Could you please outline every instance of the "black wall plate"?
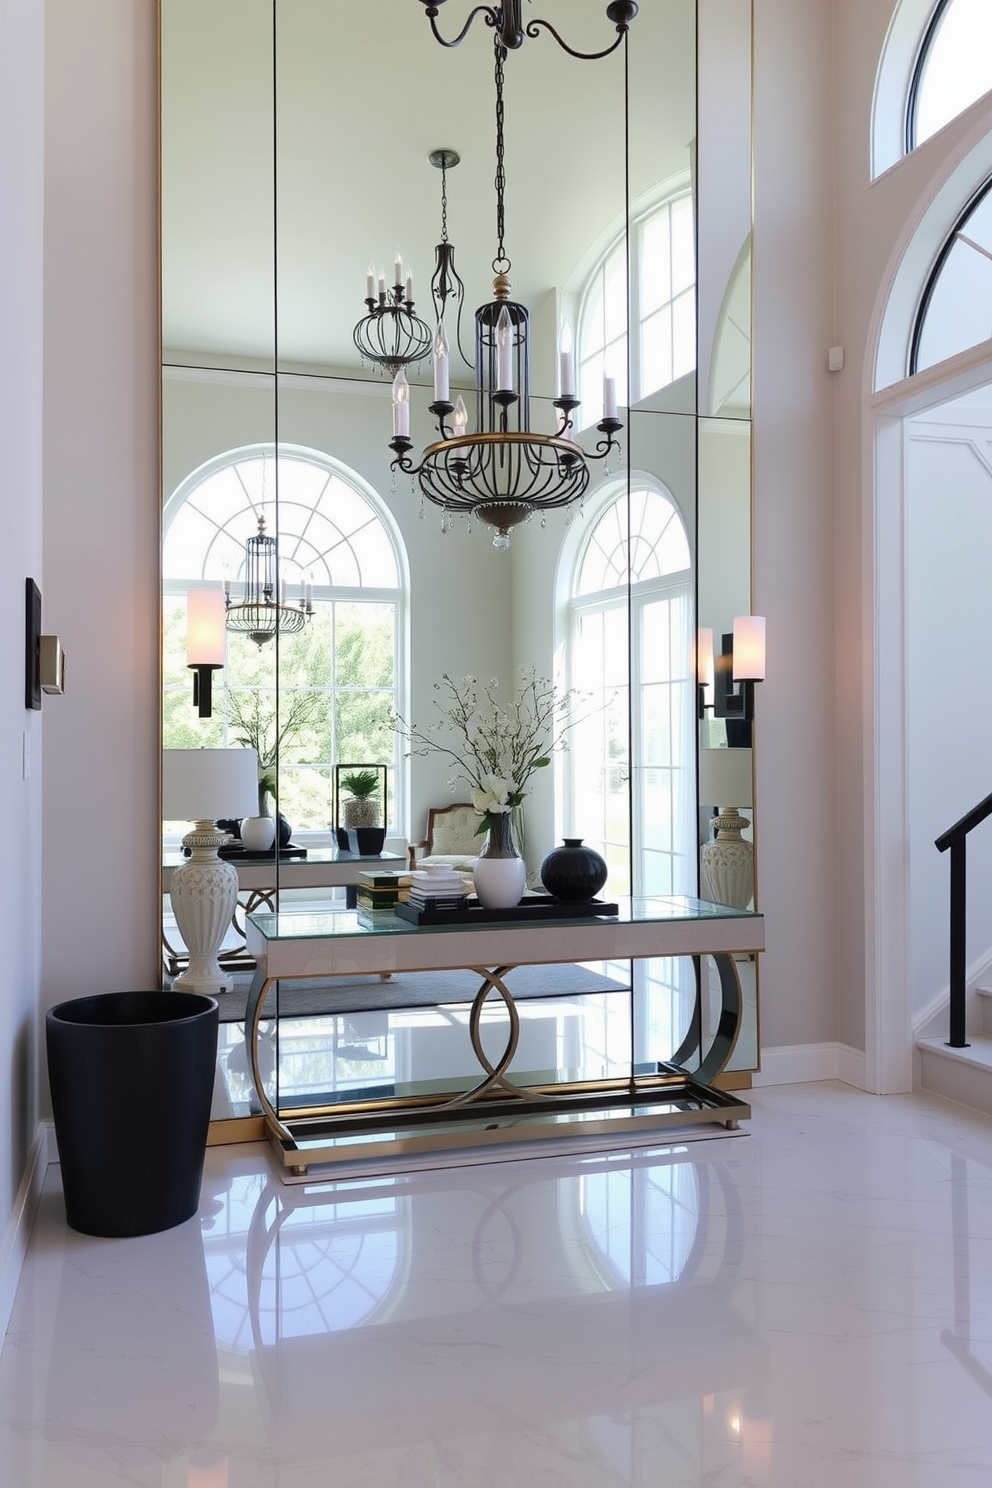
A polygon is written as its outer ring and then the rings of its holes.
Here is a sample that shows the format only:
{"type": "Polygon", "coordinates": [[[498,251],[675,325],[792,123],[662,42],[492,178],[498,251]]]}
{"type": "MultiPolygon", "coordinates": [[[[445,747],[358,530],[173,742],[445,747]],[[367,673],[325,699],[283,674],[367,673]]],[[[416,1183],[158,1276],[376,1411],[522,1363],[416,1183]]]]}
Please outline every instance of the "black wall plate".
{"type": "Polygon", "coordinates": [[[41,708],[40,659],[40,644],[42,601],[40,591],[34,580],[29,577],[25,583],[25,708],[37,710],[41,708]]]}

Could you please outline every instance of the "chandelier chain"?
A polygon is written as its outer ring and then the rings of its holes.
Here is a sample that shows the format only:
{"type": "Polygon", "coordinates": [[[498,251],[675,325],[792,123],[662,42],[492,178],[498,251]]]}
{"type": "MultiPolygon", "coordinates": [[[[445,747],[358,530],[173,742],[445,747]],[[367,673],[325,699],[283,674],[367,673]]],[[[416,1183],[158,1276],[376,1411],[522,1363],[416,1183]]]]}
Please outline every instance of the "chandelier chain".
{"type": "Polygon", "coordinates": [[[442,242],[448,243],[447,217],[447,201],[446,178],[447,167],[446,160],[442,158],[441,170],[442,174],[441,203],[441,232],[442,242]]]}
{"type": "Polygon", "coordinates": [[[505,48],[497,36],[495,43],[495,81],[496,103],[495,115],[496,131],[496,172],[495,177],[496,207],[497,253],[492,266],[495,273],[508,273],[511,263],[506,255],[504,246],[505,226],[504,196],[506,183],[505,170],[504,125],[504,106],[503,97],[505,48]]]}

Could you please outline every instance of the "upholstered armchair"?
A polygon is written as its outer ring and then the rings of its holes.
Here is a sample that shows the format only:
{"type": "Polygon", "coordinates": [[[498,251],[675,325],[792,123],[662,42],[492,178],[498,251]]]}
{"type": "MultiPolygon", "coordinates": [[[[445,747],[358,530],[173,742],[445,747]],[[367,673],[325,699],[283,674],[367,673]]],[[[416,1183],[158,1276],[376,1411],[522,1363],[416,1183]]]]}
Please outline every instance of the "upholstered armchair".
{"type": "Polygon", "coordinates": [[[484,837],[475,834],[480,817],[469,803],[455,803],[444,807],[429,809],[425,839],[409,845],[410,870],[432,863],[443,863],[466,875],[471,875],[478,854],[484,842],[484,837]]]}

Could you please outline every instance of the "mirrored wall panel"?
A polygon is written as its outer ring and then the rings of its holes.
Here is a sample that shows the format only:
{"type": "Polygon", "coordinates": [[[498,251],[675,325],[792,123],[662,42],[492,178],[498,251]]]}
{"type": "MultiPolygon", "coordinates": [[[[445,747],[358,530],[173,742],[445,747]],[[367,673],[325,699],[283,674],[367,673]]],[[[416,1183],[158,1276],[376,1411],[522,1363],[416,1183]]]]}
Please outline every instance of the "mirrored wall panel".
{"type": "MultiPolygon", "coordinates": [[[[225,967],[244,977],[240,917],[258,904],[343,903],[353,892],[335,861],[354,775],[374,775],[370,817],[397,865],[428,835],[432,811],[470,799],[456,760],[438,751],[411,754],[392,718],[426,729],[450,684],[512,696],[523,668],[582,695],[568,747],[535,774],[514,826],[531,878],[563,835],[582,837],[608,860],[608,894],[696,893],[712,805],[697,792],[698,751],[728,743],[697,711],[696,628],[722,633],[750,609],[750,0],[676,0],[640,6],[628,44],[595,61],[574,59],[541,31],[501,59],[481,18],[455,48],[438,45],[418,0],[391,0],[388,22],[320,0],[161,0],[162,82],[164,748],[170,750],[250,744],[259,754],[259,815],[281,813],[287,852],[242,877],[241,906],[225,942],[225,967]],[[517,486],[491,511],[444,510],[416,472],[441,430],[484,427],[477,383],[507,375],[514,395],[496,409],[510,427],[576,442],[588,478],[575,501],[513,504],[517,486]],[[212,712],[205,718],[193,702],[186,625],[203,589],[225,596],[224,652],[211,676],[212,712]],[[264,581],[279,617],[268,634],[234,622],[264,581]],[[528,366],[523,366],[518,316],[502,343],[494,299],[527,309],[528,366]],[[259,538],[273,540],[269,578],[258,578],[259,538]]],[[[539,9],[577,52],[598,52],[615,39],[601,0],[545,0],[539,9]]],[[[633,1058],[667,1058],[684,1036],[686,990],[676,1010],[635,1033],[633,1058]]],[[[164,895],[167,974],[183,969],[183,946],[164,895]]],[[[165,822],[166,888],[188,822],[165,822]]],[[[601,1057],[606,1068],[631,1057],[630,1035],[618,1031],[601,1057]]],[[[457,33],[471,9],[456,0],[437,19],[446,36],[457,33]]],[[[252,1099],[242,1081],[227,1114],[246,1114],[252,1099]]],[[[333,1036],[350,1047],[376,1043],[342,1027],[333,1036]]]]}

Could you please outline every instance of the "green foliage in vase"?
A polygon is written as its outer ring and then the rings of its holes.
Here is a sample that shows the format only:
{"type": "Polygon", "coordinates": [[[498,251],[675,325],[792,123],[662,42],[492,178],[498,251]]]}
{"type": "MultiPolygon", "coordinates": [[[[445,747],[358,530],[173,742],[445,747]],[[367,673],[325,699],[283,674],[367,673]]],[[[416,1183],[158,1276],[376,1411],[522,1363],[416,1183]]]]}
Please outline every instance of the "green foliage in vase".
{"type": "Polygon", "coordinates": [[[410,755],[437,752],[451,759],[457,771],[448,789],[460,778],[471,787],[472,805],[481,818],[475,832],[480,835],[498,823],[498,818],[518,810],[528,793],[528,783],[535,772],[550,765],[553,753],[567,747],[565,735],[578,721],[575,712],[580,696],[576,689],[560,691],[553,682],[532,669],[521,669],[516,695],[502,702],[496,677],[482,687],[471,674],[456,682],[446,673],[434,684],[436,719],[423,729],[395,714],[392,725],[409,746],[410,755]]]}
{"type": "Polygon", "coordinates": [[[371,799],[378,794],[381,782],[381,777],[379,772],[371,770],[354,771],[340,776],[340,786],[347,791],[351,797],[361,800],[371,799]]]}

